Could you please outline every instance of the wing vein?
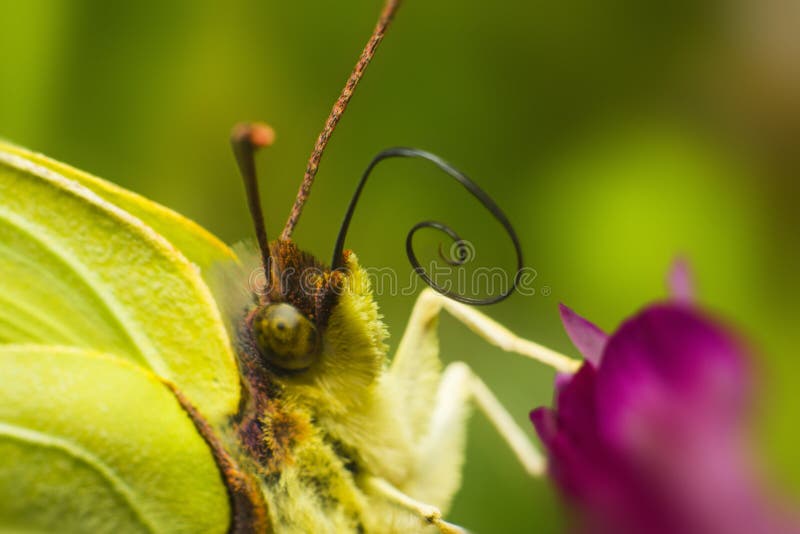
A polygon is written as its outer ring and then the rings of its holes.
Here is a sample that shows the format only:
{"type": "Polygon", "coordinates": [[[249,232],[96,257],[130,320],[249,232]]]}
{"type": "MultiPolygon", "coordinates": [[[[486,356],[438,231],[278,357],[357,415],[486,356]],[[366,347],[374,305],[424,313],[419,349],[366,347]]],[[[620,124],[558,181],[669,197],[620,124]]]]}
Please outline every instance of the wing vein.
{"type": "Polygon", "coordinates": [[[0,421],[0,435],[9,438],[26,443],[59,450],[67,454],[76,460],[88,466],[103,477],[134,513],[138,520],[151,532],[157,532],[156,528],[146,516],[142,506],[137,500],[136,495],[130,486],[123,480],[107,465],[97,457],[80,446],[65,439],[53,436],[31,429],[0,421]]]}
{"type": "Polygon", "coordinates": [[[47,228],[41,228],[6,210],[0,206],[0,219],[20,232],[25,233],[28,239],[37,243],[55,257],[62,264],[73,272],[77,278],[85,283],[117,324],[136,350],[143,361],[160,376],[170,378],[168,366],[159,356],[155,348],[146,336],[139,334],[130,317],[126,314],[113,294],[83,263],[74,258],[54,241],[47,238],[47,228]]]}

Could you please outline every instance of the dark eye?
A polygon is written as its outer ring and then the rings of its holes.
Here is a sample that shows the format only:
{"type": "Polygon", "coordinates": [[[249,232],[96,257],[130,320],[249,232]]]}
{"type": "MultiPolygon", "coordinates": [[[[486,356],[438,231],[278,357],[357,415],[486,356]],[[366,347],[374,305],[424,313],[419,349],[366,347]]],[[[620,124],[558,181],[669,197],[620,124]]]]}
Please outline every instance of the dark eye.
{"type": "Polygon", "coordinates": [[[282,369],[289,370],[300,370],[308,368],[313,362],[317,356],[318,340],[317,330],[312,322],[290,304],[283,303],[267,304],[257,312],[254,318],[253,325],[255,340],[260,352],[268,362],[282,369]]]}

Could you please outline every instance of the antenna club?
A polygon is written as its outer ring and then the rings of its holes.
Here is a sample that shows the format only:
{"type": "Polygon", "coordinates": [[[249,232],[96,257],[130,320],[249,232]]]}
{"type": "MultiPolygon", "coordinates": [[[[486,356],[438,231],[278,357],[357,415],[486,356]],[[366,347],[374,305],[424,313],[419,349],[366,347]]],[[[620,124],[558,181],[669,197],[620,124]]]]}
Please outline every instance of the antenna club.
{"type": "Polygon", "coordinates": [[[264,123],[255,123],[251,125],[250,138],[251,143],[256,147],[269,147],[275,142],[275,132],[273,128],[264,123]]]}
{"type": "Polygon", "coordinates": [[[255,123],[239,123],[233,129],[231,138],[235,143],[240,144],[246,143],[255,148],[262,148],[271,146],[275,140],[275,132],[272,127],[264,123],[257,122],[255,123]]]}

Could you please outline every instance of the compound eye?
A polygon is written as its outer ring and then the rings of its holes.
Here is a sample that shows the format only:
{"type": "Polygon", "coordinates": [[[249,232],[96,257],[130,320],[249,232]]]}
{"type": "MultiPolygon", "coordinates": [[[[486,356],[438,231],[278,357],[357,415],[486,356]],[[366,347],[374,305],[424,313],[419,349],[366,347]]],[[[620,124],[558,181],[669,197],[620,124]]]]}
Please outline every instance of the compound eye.
{"type": "Polygon", "coordinates": [[[308,368],[317,357],[318,339],[317,331],[313,323],[294,307],[285,303],[267,304],[256,313],[253,324],[255,339],[257,345],[261,353],[268,362],[282,369],[289,370],[302,370],[308,368]]]}

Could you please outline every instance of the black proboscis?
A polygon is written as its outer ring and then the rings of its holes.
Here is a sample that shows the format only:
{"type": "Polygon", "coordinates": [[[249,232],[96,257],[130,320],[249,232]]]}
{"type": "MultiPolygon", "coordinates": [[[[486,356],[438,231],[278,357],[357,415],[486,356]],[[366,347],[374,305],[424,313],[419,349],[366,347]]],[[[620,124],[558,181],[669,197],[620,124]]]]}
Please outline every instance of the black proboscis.
{"type": "Polygon", "coordinates": [[[487,209],[492,216],[503,226],[512,242],[516,254],[517,268],[510,287],[497,295],[481,299],[458,294],[437,284],[422,267],[413,249],[413,235],[422,228],[431,228],[447,234],[455,243],[455,253],[452,259],[445,258],[440,247],[439,253],[448,264],[458,266],[464,265],[469,256],[466,242],[449,226],[441,222],[428,220],[417,223],[409,230],[406,240],[406,251],[410,262],[415,272],[431,287],[445,296],[466,304],[479,305],[488,305],[504,300],[515,290],[521,277],[524,264],[519,239],[507,216],[488,194],[462,172],[435,154],[419,149],[403,147],[395,147],[384,150],[374,157],[365,170],[351,199],[337,237],[332,260],[332,270],[343,267],[343,255],[345,239],[356,207],[366,183],[372,172],[380,162],[393,158],[415,158],[429,161],[458,182],[487,209]]]}

